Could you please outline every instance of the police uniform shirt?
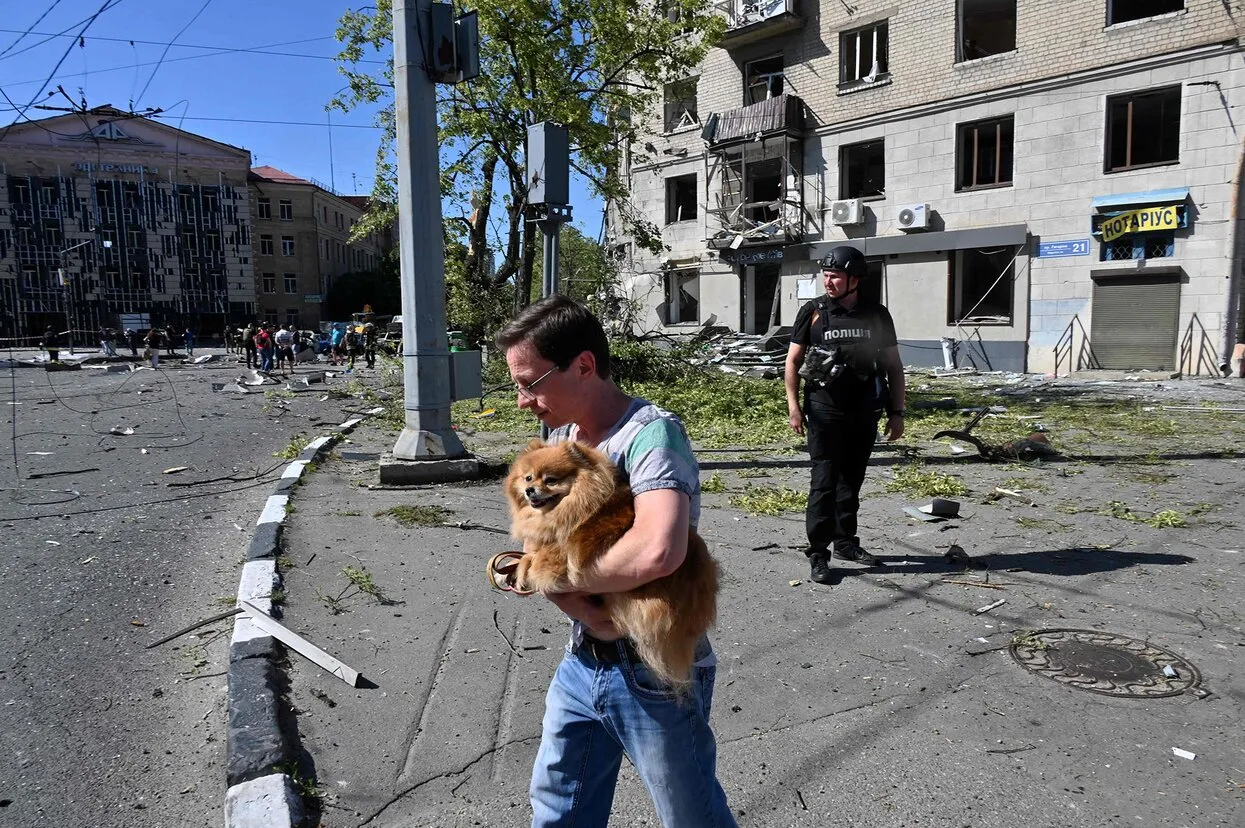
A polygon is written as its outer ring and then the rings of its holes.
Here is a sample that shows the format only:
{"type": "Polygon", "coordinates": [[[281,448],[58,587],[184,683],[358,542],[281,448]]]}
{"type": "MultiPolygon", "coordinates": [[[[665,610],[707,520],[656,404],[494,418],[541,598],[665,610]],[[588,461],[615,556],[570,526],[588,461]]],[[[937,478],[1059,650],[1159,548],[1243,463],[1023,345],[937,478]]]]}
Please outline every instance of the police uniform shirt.
{"type": "Polygon", "coordinates": [[[859,302],[850,310],[824,295],[803,305],[796,316],[791,341],[809,348],[815,346],[828,351],[839,347],[844,367],[840,375],[826,387],[805,380],[805,392],[819,396],[822,401],[844,411],[876,410],[887,405],[883,388],[884,371],[879,364],[883,350],[897,345],[897,337],[892,317],[883,305],[859,302]]]}

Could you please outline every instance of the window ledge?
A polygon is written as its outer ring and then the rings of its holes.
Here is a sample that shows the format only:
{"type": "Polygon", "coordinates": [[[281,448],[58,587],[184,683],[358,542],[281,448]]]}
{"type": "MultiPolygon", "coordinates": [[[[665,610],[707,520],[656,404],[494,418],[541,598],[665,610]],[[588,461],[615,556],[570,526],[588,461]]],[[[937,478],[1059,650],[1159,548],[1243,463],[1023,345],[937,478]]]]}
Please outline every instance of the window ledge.
{"type": "Polygon", "coordinates": [[[670,130],[670,129],[664,130],[661,134],[663,137],[679,135],[696,131],[701,129],[702,126],[699,122],[694,124],[670,130]]]}
{"type": "Polygon", "coordinates": [[[1187,8],[1175,11],[1138,19],[1121,22],[1104,26],[1103,31],[1109,33],[1128,29],[1140,25],[1165,22],[1179,18],[1187,13],[1187,8]]]}
{"type": "Polygon", "coordinates": [[[1003,61],[1014,58],[1018,53],[1016,49],[1011,50],[968,60],[960,61],[953,64],[953,70],[965,70],[979,67],[1003,61]]]}
{"type": "Polygon", "coordinates": [[[956,194],[969,194],[984,191],[996,190],[1009,188],[1013,186],[1013,182],[1004,182],[1004,183],[984,185],[980,185],[969,187],[962,187],[955,190],[956,194]]]}
{"type": "Polygon", "coordinates": [[[1173,166],[1179,165],[1180,161],[1178,158],[1173,160],[1156,162],[1148,164],[1135,165],[1126,167],[1112,168],[1104,169],[1104,174],[1108,175],[1132,172],[1136,171],[1153,169],[1158,167],[1173,166]]]}
{"type": "Polygon", "coordinates": [[[951,323],[956,326],[991,327],[1013,327],[1015,322],[1011,319],[1001,320],[982,318],[978,320],[970,317],[951,323]]]}
{"type": "Polygon", "coordinates": [[[879,87],[883,87],[892,84],[892,76],[888,73],[878,77],[874,81],[870,82],[859,80],[838,84],[837,96],[841,96],[879,87]]]}
{"type": "MultiPolygon", "coordinates": [[[[842,196],[835,200],[849,200],[858,199],[865,203],[878,202],[886,201],[886,193],[881,194],[862,196],[842,196]]],[[[832,208],[828,203],[823,207],[823,211],[830,211],[832,208]]]]}

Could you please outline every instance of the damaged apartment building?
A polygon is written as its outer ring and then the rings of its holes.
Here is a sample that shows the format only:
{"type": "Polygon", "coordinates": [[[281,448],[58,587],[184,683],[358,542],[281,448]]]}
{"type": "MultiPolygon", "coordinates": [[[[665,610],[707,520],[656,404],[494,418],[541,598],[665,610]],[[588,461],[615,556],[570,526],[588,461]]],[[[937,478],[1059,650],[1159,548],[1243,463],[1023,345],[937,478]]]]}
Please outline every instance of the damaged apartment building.
{"type": "Polygon", "coordinates": [[[48,328],[74,331],[75,342],[95,342],[100,328],[190,327],[202,336],[219,336],[228,322],[254,318],[256,298],[250,239],[249,152],[108,107],[0,128],[0,335],[26,342],[48,328]]]}
{"type": "Polygon", "coordinates": [[[656,256],[634,248],[612,210],[608,238],[630,295],[644,311],[640,326],[674,333],[712,324],[752,334],[791,324],[800,305],[822,292],[816,261],[837,244],[857,246],[869,261],[870,276],[861,291],[891,308],[907,364],[1063,373],[1091,368],[1215,373],[1227,362],[1240,335],[1241,240],[1238,109],[1245,75],[1237,27],[1229,5],[1215,0],[923,0],[828,2],[809,0],[724,0],[716,5],[728,29],[693,77],[667,79],[662,110],[634,123],[639,133],[622,160],[636,210],[661,228],[666,251],[656,256]]]}

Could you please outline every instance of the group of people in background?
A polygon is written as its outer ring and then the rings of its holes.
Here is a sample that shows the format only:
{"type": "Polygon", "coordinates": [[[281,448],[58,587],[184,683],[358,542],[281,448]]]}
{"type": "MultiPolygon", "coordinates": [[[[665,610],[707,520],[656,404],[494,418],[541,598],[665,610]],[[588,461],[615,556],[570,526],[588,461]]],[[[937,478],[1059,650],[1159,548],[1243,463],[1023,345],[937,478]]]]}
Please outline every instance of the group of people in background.
{"type": "MultiPolygon", "coordinates": [[[[266,373],[284,370],[286,365],[292,372],[297,361],[305,361],[316,352],[326,353],[331,365],[346,365],[353,370],[360,355],[368,368],[374,368],[379,337],[376,324],[369,322],[361,326],[334,322],[319,344],[309,340],[292,324],[281,326],[270,323],[252,322],[243,329],[227,328],[224,333],[225,346],[229,352],[245,355],[247,367],[266,373]],[[311,353],[307,356],[299,356],[306,351],[311,353]]],[[[158,368],[161,347],[167,356],[174,356],[179,343],[184,346],[186,355],[193,358],[197,340],[195,331],[187,326],[179,335],[173,327],[152,327],[144,332],[129,328],[120,331],[102,326],[97,334],[100,350],[104,356],[118,356],[117,345],[129,348],[130,356],[150,361],[152,368],[158,368]]],[[[49,325],[40,340],[40,347],[47,352],[50,362],[59,362],[59,353],[67,339],[67,332],[59,332],[49,325]]]]}

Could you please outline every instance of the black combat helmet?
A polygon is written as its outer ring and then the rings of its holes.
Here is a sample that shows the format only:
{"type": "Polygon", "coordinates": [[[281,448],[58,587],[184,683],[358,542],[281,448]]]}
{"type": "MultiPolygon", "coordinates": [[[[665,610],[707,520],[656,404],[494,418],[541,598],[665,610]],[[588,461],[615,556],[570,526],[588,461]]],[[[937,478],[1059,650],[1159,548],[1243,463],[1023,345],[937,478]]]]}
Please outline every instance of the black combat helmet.
{"type": "Polygon", "coordinates": [[[833,248],[819,263],[822,270],[836,270],[846,272],[848,276],[863,279],[867,274],[867,267],[865,257],[858,249],[844,245],[833,248]]]}

